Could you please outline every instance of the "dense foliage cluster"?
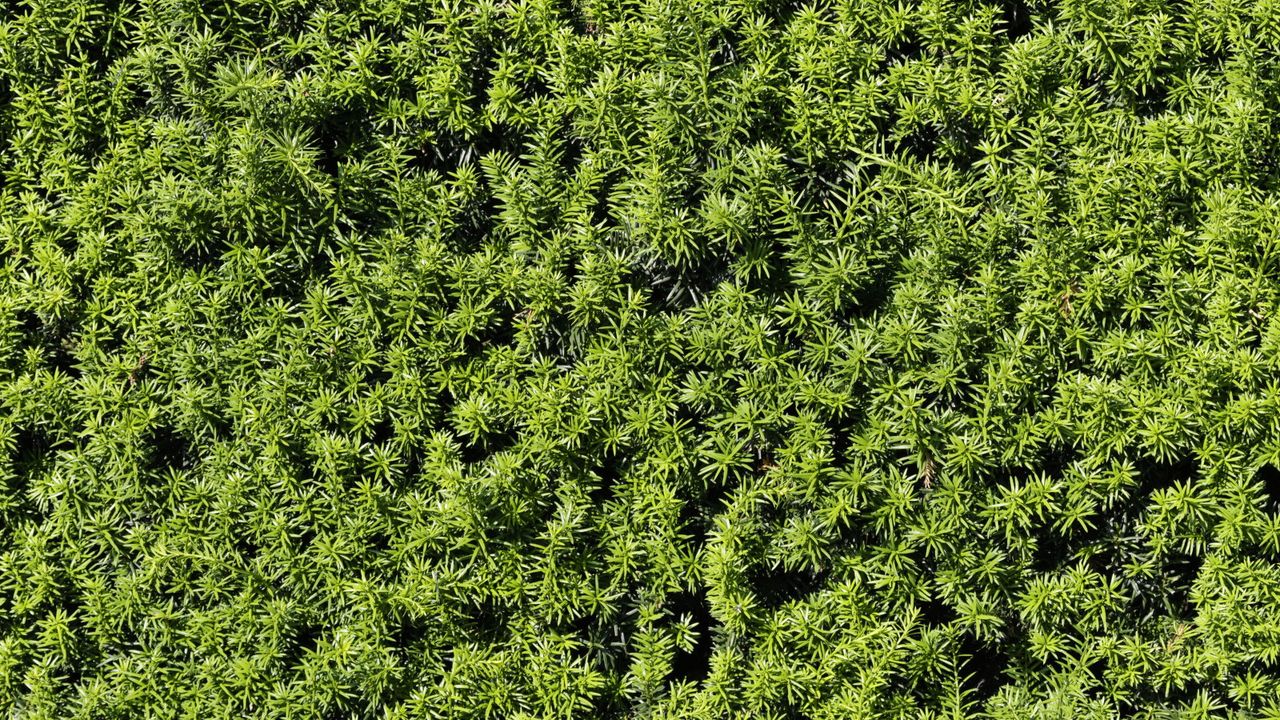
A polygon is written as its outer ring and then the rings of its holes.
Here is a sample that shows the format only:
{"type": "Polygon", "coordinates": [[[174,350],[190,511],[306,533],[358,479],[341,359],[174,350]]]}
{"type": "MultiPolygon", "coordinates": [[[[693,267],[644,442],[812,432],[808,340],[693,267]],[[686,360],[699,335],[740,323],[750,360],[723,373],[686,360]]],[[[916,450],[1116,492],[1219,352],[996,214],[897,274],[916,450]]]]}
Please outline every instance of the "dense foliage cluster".
{"type": "Polygon", "coordinates": [[[814,0],[6,0],[0,21],[0,704],[18,718],[943,718],[1280,717],[1280,4],[1272,0],[814,0]]]}

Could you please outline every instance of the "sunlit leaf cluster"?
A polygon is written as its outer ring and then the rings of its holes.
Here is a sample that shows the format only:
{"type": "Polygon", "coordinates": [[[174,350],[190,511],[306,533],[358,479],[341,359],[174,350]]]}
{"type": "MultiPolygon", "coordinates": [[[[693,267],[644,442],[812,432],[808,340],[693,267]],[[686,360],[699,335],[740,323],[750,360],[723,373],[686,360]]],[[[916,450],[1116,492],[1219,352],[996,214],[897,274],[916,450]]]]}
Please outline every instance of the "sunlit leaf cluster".
{"type": "Polygon", "coordinates": [[[1280,4],[1267,0],[818,0],[10,0],[0,5],[0,709],[13,718],[488,718],[816,718],[1280,718],[1280,4]]]}

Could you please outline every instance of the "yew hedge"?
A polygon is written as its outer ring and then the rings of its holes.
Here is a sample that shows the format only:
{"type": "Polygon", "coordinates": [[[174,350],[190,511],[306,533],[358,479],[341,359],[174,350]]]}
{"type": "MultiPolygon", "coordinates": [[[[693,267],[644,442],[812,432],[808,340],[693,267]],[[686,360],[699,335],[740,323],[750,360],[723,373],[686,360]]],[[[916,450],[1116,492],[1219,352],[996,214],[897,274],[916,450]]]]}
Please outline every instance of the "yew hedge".
{"type": "Polygon", "coordinates": [[[1100,718],[1280,717],[1280,4],[1272,0],[619,0],[4,0],[0,17],[0,701],[12,718],[1100,718]]]}

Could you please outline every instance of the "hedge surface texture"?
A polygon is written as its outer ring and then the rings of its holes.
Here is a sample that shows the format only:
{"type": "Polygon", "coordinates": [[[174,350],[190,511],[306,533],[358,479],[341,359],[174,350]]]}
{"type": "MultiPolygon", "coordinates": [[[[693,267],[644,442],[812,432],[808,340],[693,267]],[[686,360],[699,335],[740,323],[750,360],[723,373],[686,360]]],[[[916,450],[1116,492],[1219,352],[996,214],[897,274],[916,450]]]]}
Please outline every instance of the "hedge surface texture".
{"type": "Polygon", "coordinates": [[[0,33],[0,705],[11,718],[646,718],[1280,718],[1280,4],[1272,0],[820,0],[805,5],[774,0],[4,0],[0,33]]]}

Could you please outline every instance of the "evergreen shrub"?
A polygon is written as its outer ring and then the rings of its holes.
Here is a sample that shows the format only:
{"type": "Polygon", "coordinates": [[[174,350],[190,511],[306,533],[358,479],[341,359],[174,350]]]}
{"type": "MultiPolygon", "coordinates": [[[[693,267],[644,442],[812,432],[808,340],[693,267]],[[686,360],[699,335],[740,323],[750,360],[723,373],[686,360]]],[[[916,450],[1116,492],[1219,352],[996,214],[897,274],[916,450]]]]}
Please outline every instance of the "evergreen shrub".
{"type": "Polygon", "coordinates": [[[0,707],[11,718],[493,718],[1280,718],[1280,4],[1272,0],[4,0],[0,17],[0,707]]]}

